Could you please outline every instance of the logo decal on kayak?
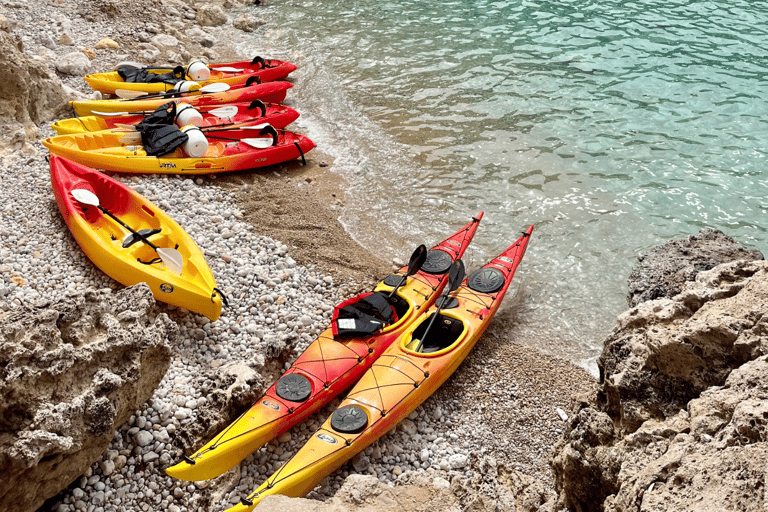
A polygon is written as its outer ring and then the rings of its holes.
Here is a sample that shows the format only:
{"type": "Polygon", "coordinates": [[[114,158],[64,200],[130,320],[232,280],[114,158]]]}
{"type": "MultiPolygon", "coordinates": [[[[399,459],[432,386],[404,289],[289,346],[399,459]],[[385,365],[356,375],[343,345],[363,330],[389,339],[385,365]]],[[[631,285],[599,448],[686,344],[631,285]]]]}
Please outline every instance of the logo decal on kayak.
{"type": "Polygon", "coordinates": [[[159,164],[161,168],[171,169],[172,168],[176,168],[176,166],[174,163],[168,162],[166,163],[161,163],[159,164]]]}
{"type": "Polygon", "coordinates": [[[316,437],[321,440],[329,444],[337,444],[338,441],[333,436],[323,433],[318,433],[316,437]]]}
{"type": "Polygon", "coordinates": [[[280,410],[280,406],[277,404],[269,400],[264,400],[260,403],[265,406],[275,410],[280,410]]]}
{"type": "Polygon", "coordinates": [[[174,291],[174,287],[171,284],[167,283],[162,283],[159,288],[162,292],[170,294],[174,291]]]}

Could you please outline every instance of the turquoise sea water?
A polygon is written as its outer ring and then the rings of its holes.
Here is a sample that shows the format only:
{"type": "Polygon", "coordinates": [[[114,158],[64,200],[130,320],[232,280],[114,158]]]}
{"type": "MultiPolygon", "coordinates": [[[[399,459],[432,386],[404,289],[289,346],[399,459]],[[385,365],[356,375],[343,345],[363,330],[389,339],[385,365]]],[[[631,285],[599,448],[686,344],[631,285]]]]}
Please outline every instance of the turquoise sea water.
{"type": "Polygon", "coordinates": [[[764,170],[768,140],[768,3],[740,1],[632,1],[414,0],[340,1],[292,0],[251,9],[268,23],[243,50],[291,60],[299,66],[288,101],[302,113],[298,126],[318,143],[318,148],[336,158],[334,169],[349,180],[342,222],[361,243],[387,257],[406,259],[414,244],[435,242],[482,209],[486,213],[468,260],[470,269],[503,249],[531,222],[537,227],[520,274],[521,294],[516,320],[524,323],[521,342],[590,366],[617,314],[626,309],[626,280],[638,254],[669,239],[697,233],[704,226],[717,227],[743,244],[766,251],[768,199],[764,170]]]}

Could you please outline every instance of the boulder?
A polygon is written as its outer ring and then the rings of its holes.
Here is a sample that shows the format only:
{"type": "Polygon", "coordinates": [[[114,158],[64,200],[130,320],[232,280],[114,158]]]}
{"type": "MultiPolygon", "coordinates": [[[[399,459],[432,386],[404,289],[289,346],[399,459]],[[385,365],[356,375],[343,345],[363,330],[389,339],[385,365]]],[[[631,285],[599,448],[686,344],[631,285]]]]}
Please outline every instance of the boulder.
{"type": "MultiPolygon", "coordinates": [[[[67,96],[58,77],[39,62],[32,61],[22,50],[21,40],[0,30],[0,81],[3,85],[0,90],[0,133],[7,134],[16,132],[23,126],[29,132],[31,127],[65,114],[68,109],[67,96]]],[[[86,57],[80,54],[86,61],[86,57]]]]}
{"type": "Polygon", "coordinates": [[[244,32],[252,32],[260,26],[264,25],[266,23],[259,19],[253,17],[243,12],[233,23],[234,27],[244,32]]]}
{"type": "Polygon", "coordinates": [[[178,327],[164,313],[151,321],[149,314],[155,303],[150,289],[144,283],[121,291],[91,290],[64,300],[0,314],[0,392],[4,398],[0,408],[0,511],[34,511],[48,498],[55,495],[87,470],[107,448],[117,428],[148,400],[169,367],[172,344],[178,334],[178,327]]]}
{"type": "Polygon", "coordinates": [[[86,54],[80,51],[75,51],[66,54],[57,59],[55,64],[56,70],[62,73],[77,76],[82,76],[87,74],[90,68],[90,60],[86,54]]]}
{"type": "Polygon", "coordinates": [[[670,241],[654,248],[646,254],[640,256],[628,280],[628,293],[627,300],[629,307],[633,307],[644,301],[665,297],[670,298],[681,292],[685,282],[693,280],[698,272],[710,269],[722,263],[740,260],[764,260],[761,251],[747,249],[719,230],[709,228],[703,229],[696,235],[691,235],[683,239],[670,241]]]}
{"type": "Polygon", "coordinates": [[[202,26],[220,26],[225,24],[228,20],[228,18],[221,6],[217,5],[204,4],[197,8],[196,21],[202,26]]]}
{"type": "MultiPolygon", "coordinates": [[[[768,265],[757,252],[735,247],[733,240],[717,232],[702,231],[699,236],[665,244],[669,257],[660,249],[652,250],[653,258],[666,263],[657,266],[658,273],[646,282],[652,289],[665,290],[661,299],[639,299],[638,305],[620,315],[599,359],[600,385],[594,396],[584,397],[570,420],[563,439],[555,446],[552,464],[559,507],[580,511],[635,512],[658,510],[763,510],[767,475],[764,462],[768,448],[768,406],[763,405],[768,389],[768,315],[768,265]],[[665,296],[671,290],[679,290],[673,297],[665,296]],[[732,260],[728,263],[716,264],[718,259],[732,260]]],[[[648,297],[640,287],[635,288],[636,297],[648,297]]],[[[636,266],[633,276],[641,275],[636,266]]]]}

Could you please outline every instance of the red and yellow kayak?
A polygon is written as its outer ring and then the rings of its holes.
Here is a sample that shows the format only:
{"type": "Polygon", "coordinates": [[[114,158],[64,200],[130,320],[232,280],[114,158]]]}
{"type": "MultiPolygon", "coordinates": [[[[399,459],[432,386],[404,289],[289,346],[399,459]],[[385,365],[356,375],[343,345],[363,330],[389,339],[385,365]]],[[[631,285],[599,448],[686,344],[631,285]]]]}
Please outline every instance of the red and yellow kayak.
{"type": "MultiPolygon", "coordinates": [[[[297,68],[294,64],[284,61],[256,57],[252,60],[209,64],[210,76],[204,80],[196,80],[202,86],[212,83],[219,82],[235,87],[245,86],[248,82],[255,83],[265,83],[283,79],[297,68]]],[[[168,91],[173,88],[173,84],[159,83],[127,83],[116,70],[110,72],[90,74],[84,77],[92,89],[107,94],[115,94],[117,89],[148,92],[157,92],[168,91]]],[[[154,68],[146,68],[151,73],[161,74],[173,72],[172,68],[154,68]]],[[[188,80],[195,80],[195,78],[187,73],[184,77],[188,80]]]]}
{"type": "Polygon", "coordinates": [[[148,284],[157,300],[178,306],[216,320],[221,314],[222,297],[216,286],[214,277],[201,251],[192,239],[177,223],[151,202],[124,184],[100,172],[52,154],[49,159],[52,187],[57,203],[67,225],[75,239],[89,259],[107,275],[126,286],[144,282],[148,284]],[[101,205],[125,224],[136,230],[145,230],[147,240],[162,248],[176,248],[183,259],[183,268],[179,276],[165,266],[153,249],[141,240],[126,238],[131,232],[97,208],[77,201],[71,192],[76,189],[84,189],[98,196],[101,205]]]}
{"type": "Polygon", "coordinates": [[[141,97],[125,99],[78,100],[69,102],[78,116],[86,116],[93,115],[93,111],[110,113],[117,112],[131,112],[152,111],[170,101],[187,103],[195,107],[218,106],[229,103],[242,102],[250,102],[257,99],[265,102],[280,103],[285,99],[288,89],[294,86],[290,83],[285,81],[277,81],[243,87],[234,88],[221,92],[209,92],[193,91],[182,93],[154,94],[148,97],[141,97]]]}
{"type": "MultiPolygon", "coordinates": [[[[322,333],[297,359],[278,381],[274,383],[256,404],[199,450],[178,464],[166,470],[167,474],[176,478],[194,481],[213,478],[225,472],[264,444],[305,419],[353,384],[373,363],[437,298],[447,282],[447,272],[452,262],[461,257],[472,239],[483,215],[482,212],[459,231],[430,250],[424,265],[399,288],[392,303],[397,313],[398,320],[372,336],[335,339],[331,327],[322,333]]],[[[387,277],[374,288],[375,292],[390,293],[407,273],[407,266],[397,273],[387,277]]]]}
{"type": "Polygon", "coordinates": [[[487,327],[497,310],[525,253],[534,226],[530,227],[516,242],[498,256],[468,277],[457,290],[437,303],[443,305],[436,322],[424,335],[436,312],[435,304],[405,331],[375,362],[359,381],[332,415],[295,455],[256,490],[227,512],[249,512],[265,495],[280,494],[295,497],[304,495],[311,490],[326,476],[391,429],[433,393],[456,369],[468,354],[487,327]]]}
{"type": "Polygon", "coordinates": [[[283,130],[277,130],[277,136],[262,135],[243,126],[219,131],[205,131],[208,146],[202,157],[188,157],[181,146],[165,156],[149,156],[142,145],[139,133],[120,129],[55,136],[44,140],[43,144],[53,153],[94,168],[123,173],[196,174],[209,174],[251,169],[272,165],[302,157],[316,145],[306,136],[283,130]],[[273,141],[270,147],[254,147],[253,140],[259,138],[273,141]]]}
{"type": "MultiPolygon", "coordinates": [[[[201,127],[221,126],[229,126],[239,124],[252,124],[267,123],[276,128],[284,128],[297,119],[300,115],[296,110],[282,104],[263,103],[259,99],[252,102],[240,102],[214,107],[206,107],[197,109],[202,116],[203,120],[201,127]],[[219,111],[224,109],[228,112],[218,115],[213,111],[219,111]]],[[[53,123],[52,128],[60,135],[65,135],[114,129],[124,125],[136,125],[147,117],[145,113],[122,113],[117,112],[112,115],[92,115],[60,120],[53,123]]]]}

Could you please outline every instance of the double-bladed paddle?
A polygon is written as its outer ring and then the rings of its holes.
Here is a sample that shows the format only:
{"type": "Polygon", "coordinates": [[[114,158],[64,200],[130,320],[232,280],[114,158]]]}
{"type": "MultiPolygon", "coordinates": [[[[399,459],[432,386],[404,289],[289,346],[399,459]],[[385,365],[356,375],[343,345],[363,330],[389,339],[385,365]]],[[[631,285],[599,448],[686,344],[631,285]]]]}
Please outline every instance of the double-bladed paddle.
{"type": "Polygon", "coordinates": [[[183,268],[183,258],[178,250],[170,248],[159,248],[151,242],[141,233],[130,227],[101,205],[98,197],[91,191],[84,189],[72,189],[71,194],[78,202],[96,207],[106,215],[111,218],[157,252],[160,258],[171,271],[180,276],[183,268]]]}
{"type": "Polygon", "coordinates": [[[457,289],[463,281],[465,276],[465,268],[462,259],[457,259],[451,266],[449,270],[449,281],[446,289],[438,300],[439,303],[436,311],[430,320],[430,322],[425,330],[414,351],[419,352],[427,336],[435,321],[439,316],[448,295],[457,289]]]}
{"type": "MultiPolygon", "coordinates": [[[[233,105],[226,105],[228,106],[218,107],[212,110],[207,111],[196,107],[196,110],[213,115],[222,119],[229,119],[238,113],[238,107],[233,105]]],[[[92,109],[91,114],[104,117],[130,116],[135,115],[148,115],[154,113],[154,111],[146,111],[130,112],[126,111],[120,112],[105,112],[93,110],[92,109]]]]}
{"type": "Polygon", "coordinates": [[[401,279],[399,283],[393,288],[388,297],[390,298],[394,296],[396,292],[406,281],[408,276],[412,275],[419,271],[427,257],[427,248],[422,244],[413,252],[409,262],[406,274],[401,279]]]}
{"type": "Polygon", "coordinates": [[[145,99],[168,98],[179,96],[183,94],[196,93],[202,93],[200,94],[225,92],[231,88],[229,84],[220,82],[216,82],[201,87],[197,89],[184,92],[178,91],[170,91],[154,93],[150,93],[143,91],[138,91],[122,89],[117,89],[114,94],[120,98],[130,100],[135,99],[145,99]]]}

